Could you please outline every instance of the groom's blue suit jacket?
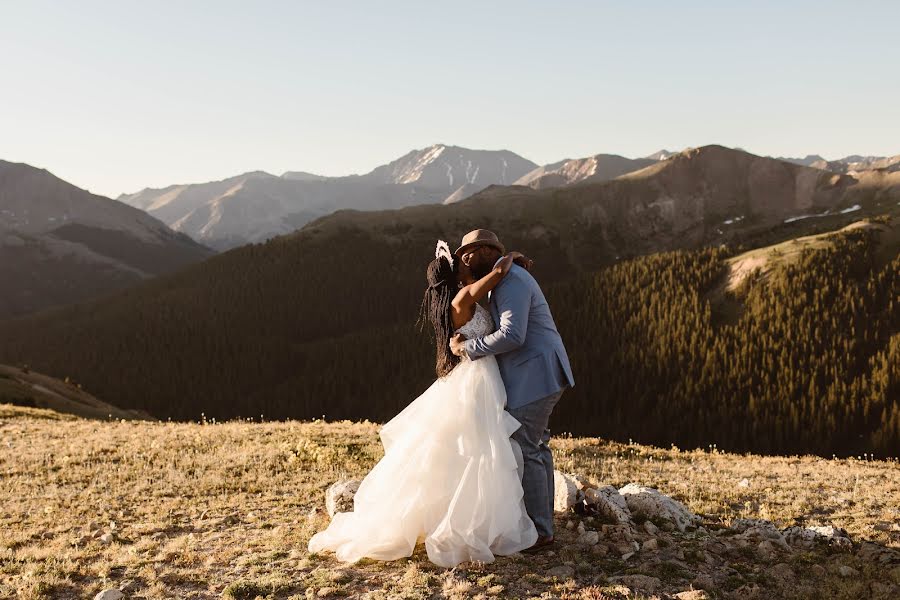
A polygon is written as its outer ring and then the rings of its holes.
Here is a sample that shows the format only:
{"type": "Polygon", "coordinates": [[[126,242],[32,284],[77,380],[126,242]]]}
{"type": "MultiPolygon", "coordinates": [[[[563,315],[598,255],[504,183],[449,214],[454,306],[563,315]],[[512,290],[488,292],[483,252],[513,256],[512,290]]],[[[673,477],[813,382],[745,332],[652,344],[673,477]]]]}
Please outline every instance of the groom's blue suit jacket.
{"type": "Polygon", "coordinates": [[[484,337],[465,341],[466,352],[471,359],[492,355],[496,356],[507,394],[507,408],[515,409],[574,385],[574,380],[566,351],[553,319],[547,302],[538,284],[528,271],[514,264],[511,269],[490,294],[490,311],[498,330],[484,337]]]}

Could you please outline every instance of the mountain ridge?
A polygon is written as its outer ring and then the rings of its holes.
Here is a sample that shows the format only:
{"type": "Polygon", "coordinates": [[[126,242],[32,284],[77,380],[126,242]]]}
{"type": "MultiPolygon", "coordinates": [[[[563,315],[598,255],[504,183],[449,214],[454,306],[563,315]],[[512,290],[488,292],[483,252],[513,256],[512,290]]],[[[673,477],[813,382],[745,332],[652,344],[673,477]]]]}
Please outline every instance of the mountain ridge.
{"type": "Polygon", "coordinates": [[[92,298],[121,288],[152,276],[168,272],[208,257],[213,253],[184,235],[172,231],[162,222],[139,209],[76,187],[45,170],[22,163],[0,161],[0,280],[8,282],[0,299],[0,319],[92,298]]]}
{"type": "Polygon", "coordinates": [[[298,171],[289,171],[279,177],[263,172],[251,172],[214,182],[171,186],[119,196],[122,201],[147,210],[175,229],[219,249],[228,249],[245,243],[260,242],[273,236],[288,233],[317,217],[345,208],[371,209],[388,209],[417,204],[433,204],[457,200],[461,194],[479,190],[492,183],[510,183],[537,165],[507,150],[475,150],[440,144],[413,151],[363,174],[331,177],[326,177],[298,171]]]}
{"type": "Polygon", "coordinates": [[[544,189],[565,186],[583,182],[600,182],[612,179],[630,172],[635,171],[655,163],[656,158],[630,159],[616,154],[596,154],[591,156],[579,159],[567,159],[539,167],[517,180],[513,185],[522,185],[538,189],[544,189]]]}

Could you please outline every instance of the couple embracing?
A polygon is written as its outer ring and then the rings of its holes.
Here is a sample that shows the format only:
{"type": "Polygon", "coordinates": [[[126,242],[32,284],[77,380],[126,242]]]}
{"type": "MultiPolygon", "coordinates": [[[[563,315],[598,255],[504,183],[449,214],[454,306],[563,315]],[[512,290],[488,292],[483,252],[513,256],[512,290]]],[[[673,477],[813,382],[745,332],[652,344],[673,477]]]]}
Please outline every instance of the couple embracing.
{"type": "Polygon", "coordinates": [[[531,261],[516,251],[508,254],[495,233],[481,229],[468,233],[454,254],[443,240],[438,242],[435,259],[428,264],[421,318],[434,326],[437,381],[379,430],[385,454],[362,481],[355,496],[353,512],[335,514],[329,526],[310,539],[310,552],[333,550],[339,560],[353,562],[365,557],[390,561],[411,555],[418,542],[424,542],[429,559],[438,566],[453,567],[465,561],[492,562],[495,555],[537,551],[553,544],[554,467],[549,444],[549,417],[565,389],[575,384],[567,355],[542,291],[530,273],[531,261]],[[489,310],[478,303],[487,297],[489,310]]]}

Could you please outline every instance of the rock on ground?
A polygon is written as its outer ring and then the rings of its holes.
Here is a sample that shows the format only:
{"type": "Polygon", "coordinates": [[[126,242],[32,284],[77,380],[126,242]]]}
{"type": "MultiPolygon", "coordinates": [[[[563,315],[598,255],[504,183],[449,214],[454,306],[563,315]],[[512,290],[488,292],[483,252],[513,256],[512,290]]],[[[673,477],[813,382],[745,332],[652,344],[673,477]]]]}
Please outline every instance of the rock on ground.
{"type": "Polygon", "coordinates": [[[615,523],[626,524],[631,522],[631,514],[625,499],[614,486],[607,485],[598,489],[588,488],[584,491],[586,502],[595,505],[599,513],[610,519],[615,523]]]}
{"type": "Polygon", "coordinates": [[[632,483],[620,488],[619,493],[624,497],[631,514],[641,514],[650,519],[656,518],[671,522],[683,533],[688,527],[698,523],[700,519],[678,501],[662,494],[656,489],[632,483]]]}
{"type": "Polygon", "coordinates": [[[574,576],[574,570],[571,566],[562,565],[557,567],[549,569],[546,573],[547,576],[552,577],[556,577],[562,580],[570,578],[574,576]]]}
{"type": "Polygon", "coordinates": [[[554,500],[554,510],[558,512],[565,512],[582,499],[583,495],[582,488],[584,487],[584,483],[582,479],[576,476],[570,474],[566,474],[556,470],[554,473],[554,485],[555,489],[554,500]]]}
{"type": "Polygon", "coordinates": [[[783,533],[770,521],[758,519],[736,519],[732,524],[731,529],[740,533],[732,539],[742,546],[751,545],[757,545],[762,553],[771,558],[776,550],[791,551],[791,547],[789,546],[783,533]]]}
{"type": "Polygon", "coordinates": [[[339,512],[349,512],[353,510],[353,500],[361,482],[360,480],[350,479],[342,479],[331,485],[326,492],[326,506],[329,516],[332,517],[339,512]]]}
{"type": "Polygon", "coordinates": [[[126,597],[120,590],[114,588],[110,588],[102,591],[97,594],[94,598],[94,600],[120,600],[126,597]]]}
{"type": "Polygon", "coordinates": [[[599,543],[599,533],[596,531],[586,531],[578,537],[577,542],[583,544],[592,546],[599,543]]]}
{"type": "Polygon", "coordinates": [[[845,530],[831,526],[815,526],[811,527],[793,526],[783,530],[783,534],[788,544],[792,546],[804,549],[809,549],[814,547],[818,543],[826,543],[831,546],[847,549],[852,548],[852,541],[845,530]]]}

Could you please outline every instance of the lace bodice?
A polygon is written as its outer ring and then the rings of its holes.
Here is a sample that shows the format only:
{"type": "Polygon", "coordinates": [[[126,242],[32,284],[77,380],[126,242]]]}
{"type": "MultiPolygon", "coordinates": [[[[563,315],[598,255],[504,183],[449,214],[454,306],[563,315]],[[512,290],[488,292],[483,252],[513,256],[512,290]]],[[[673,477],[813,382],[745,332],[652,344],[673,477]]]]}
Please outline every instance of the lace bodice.
{"type": "Polygon", "coordinates": [[[489,334],[495,330],[495,327],[490,312],[480,305],[476,304],[475,313],[471,319],[455,332],[464,335],[466,339],[470,339],[479,338],[489,334]]]}

